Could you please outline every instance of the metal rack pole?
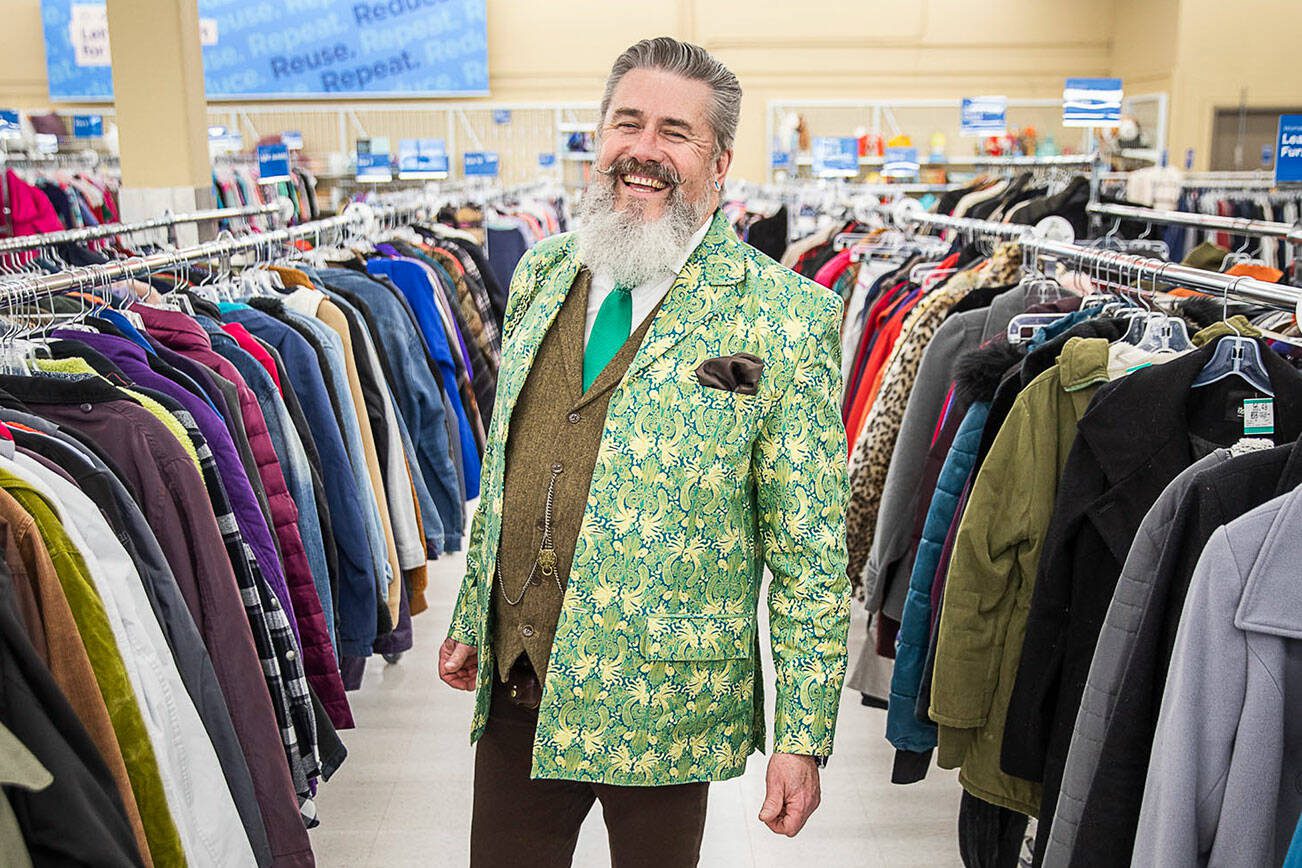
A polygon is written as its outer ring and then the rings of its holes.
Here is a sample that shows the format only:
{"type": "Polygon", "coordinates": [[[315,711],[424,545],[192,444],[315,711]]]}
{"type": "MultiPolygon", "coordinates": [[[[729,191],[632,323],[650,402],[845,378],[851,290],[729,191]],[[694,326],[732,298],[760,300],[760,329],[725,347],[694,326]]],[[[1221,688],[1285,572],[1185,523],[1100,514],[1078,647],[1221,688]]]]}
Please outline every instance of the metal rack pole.
{"type": "Polygon", "coordinates": [[[281,205],[274,203],[233,208],[221,208],[178,214],[170,214],[144,221],[128,223],[115,223],[33,235],[16,236],[0,239],[0,253],[28,250],[63,243],[78,242],[157,229],[166,229],[183,224],[213,221],[231,218],[270,215],[280,213],[281,205]]]}
{"type": "Polygon", "coordinates": [[[972,235],[1004,239],[1017,239],[1033,255],[1051,257],[1064,263],[1119,272],[1137,280],[1147,279],[1171,285],[1177,285],[1214,294],[1292,310],[1302,301],[1302,290],[1253,278],[1212,272],[1155,259],[1038,237],[1033,227],[932,214],[912,208],[891,210],[878,206],[879,213],[890,213],[896,222],[950,228],[972,235]]]}
{"type": "Polygon", "coordinates": [[[1091,203],[1086,208],[1092,214],[1150,223],[1185,226],[1211,230],[1224,230],[1235,234],[1259,237],[1282,238],[1296,244],[1302,244],[1302,228],[1287,223],[1228,217],[1198,213],[1157,210],[1131,206],[1091,203]]]}
{"type": "Polygon", "coordinates": [[[384,218],[406,215],[417,215],[425,209],[424,202],[395,205],[379,205],[348,211],[341,215],[259,234],[208,242],[195,246],[83,268],[72,271],[34,277],[19,276],[8,280],[0,275],[0,306],[16,299],[25,301],[82,288],[103,286],[111,282],[141,277],[182,263],[218,258],[271,245],[287,243],[328,231],[361,225],[376,216],[384,218]]]}

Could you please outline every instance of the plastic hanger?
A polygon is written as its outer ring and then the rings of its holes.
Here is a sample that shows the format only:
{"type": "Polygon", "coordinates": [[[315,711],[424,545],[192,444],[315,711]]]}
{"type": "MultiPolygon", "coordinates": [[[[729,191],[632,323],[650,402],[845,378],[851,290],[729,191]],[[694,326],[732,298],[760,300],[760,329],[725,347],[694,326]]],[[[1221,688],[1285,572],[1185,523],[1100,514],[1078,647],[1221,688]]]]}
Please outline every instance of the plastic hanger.
{"type": "MultiPolygon", "coordinates": [[[[1192,387],[1196,388],[1214,383],[1231,376],[1237,376],[1244,380],[1260,393],[1273,397],[1274,393],[1269,374],[1265,367],[1258,342],[1242,334],[1226,317],[1224,321],[1235,331],[1235,335],[1225,335],[1218,340],[1212,356],[1193,382],[1192,387]]],[[[1223,318],[1227,313],[1229,285],[1227,284],[1223,298],[1223,318]]]]}

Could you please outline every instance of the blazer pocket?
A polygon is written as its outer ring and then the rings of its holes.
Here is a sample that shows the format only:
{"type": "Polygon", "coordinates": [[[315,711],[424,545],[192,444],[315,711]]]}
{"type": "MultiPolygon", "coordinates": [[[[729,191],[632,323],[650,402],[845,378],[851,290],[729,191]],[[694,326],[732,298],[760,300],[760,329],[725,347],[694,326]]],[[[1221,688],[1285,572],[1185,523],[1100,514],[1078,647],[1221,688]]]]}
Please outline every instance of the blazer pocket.
{"type": "Polygon", "coordinates": [[[647,617],[647,628],[642,640],[642,649],[647,659],[654,661],[717,661],[748,658],[752,653],[755,628],[754,619],[747,615],[725,616],[670,614],[652,614],[647,617]]]}
{"type": "Polygon", "coordinates": [[[756,395],[764,366],[764,362],[758,357],[749,353],[740,353],[732,355],[710,358],[700,364],[695,371],[698,382],[708,388],[745,395],[756,395]]]}

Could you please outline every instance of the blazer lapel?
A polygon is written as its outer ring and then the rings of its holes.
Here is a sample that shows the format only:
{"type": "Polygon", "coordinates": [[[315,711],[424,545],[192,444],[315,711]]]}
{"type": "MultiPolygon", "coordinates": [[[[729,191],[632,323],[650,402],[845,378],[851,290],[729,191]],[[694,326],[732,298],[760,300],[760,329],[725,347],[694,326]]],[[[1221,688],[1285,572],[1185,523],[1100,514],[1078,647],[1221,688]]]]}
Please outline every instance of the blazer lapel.
{"type": "Polygon", "coordinates": [[[655,362],[683,339],[699,328],[736,296],[734,287],[744,279],[745,271],[743,252],[736,249],[740,243],[723,213],[716,212],[706,236],[690,257],[667,294],[638,353],[625,375],[626,379],[634,376],[655,362]]]}
{"type": "MultiPolygon", "coordinates": [[[[558,257],[556,266],[547,274],[541,277],[542,284],[504,351],[504,355],[500,369],[499,391],[496,414],[501,412],[505,426],[509,426],[509,418],[543,340],[555,320],[578,273],[580,265],[571,248],[568,254],[558,257]]],[[[572,238],[569,243],[572,249],[572,238]]]]}

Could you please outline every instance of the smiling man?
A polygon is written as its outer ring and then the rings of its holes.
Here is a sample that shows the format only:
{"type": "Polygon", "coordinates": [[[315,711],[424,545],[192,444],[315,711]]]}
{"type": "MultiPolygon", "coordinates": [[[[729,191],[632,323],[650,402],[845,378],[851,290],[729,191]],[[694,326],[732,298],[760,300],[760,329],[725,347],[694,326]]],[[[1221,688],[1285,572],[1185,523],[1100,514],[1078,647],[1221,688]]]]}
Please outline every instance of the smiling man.
{"type": "Polygon", "coordinates": [[[509,294],[497,400],[461,593],[440,658],[440,676],[453,687],[478,691],[472,738],[477,739],[471,853],[474,866],[568,866],[585,816],[600,800],[615,866],[695,866],[702,839],[709,782],[742,774],[748,755],[766,744],[757,614],[765,565],[773,575],[767,596],[777,695],[766,797],[758,818],[776,833],[795,836],[820,802],[819,765],[830,753],[845,664],[850,592],[845,571],[846,444],[840,409],[839,298],[741,243],[718,208],[739,115],[741,90],[736,77],[703,49],[667,37],[638,42],[617,58],[605,88],[595,176],[578,207],[579,229],[537,244],[519,264],[509,294]]]}

